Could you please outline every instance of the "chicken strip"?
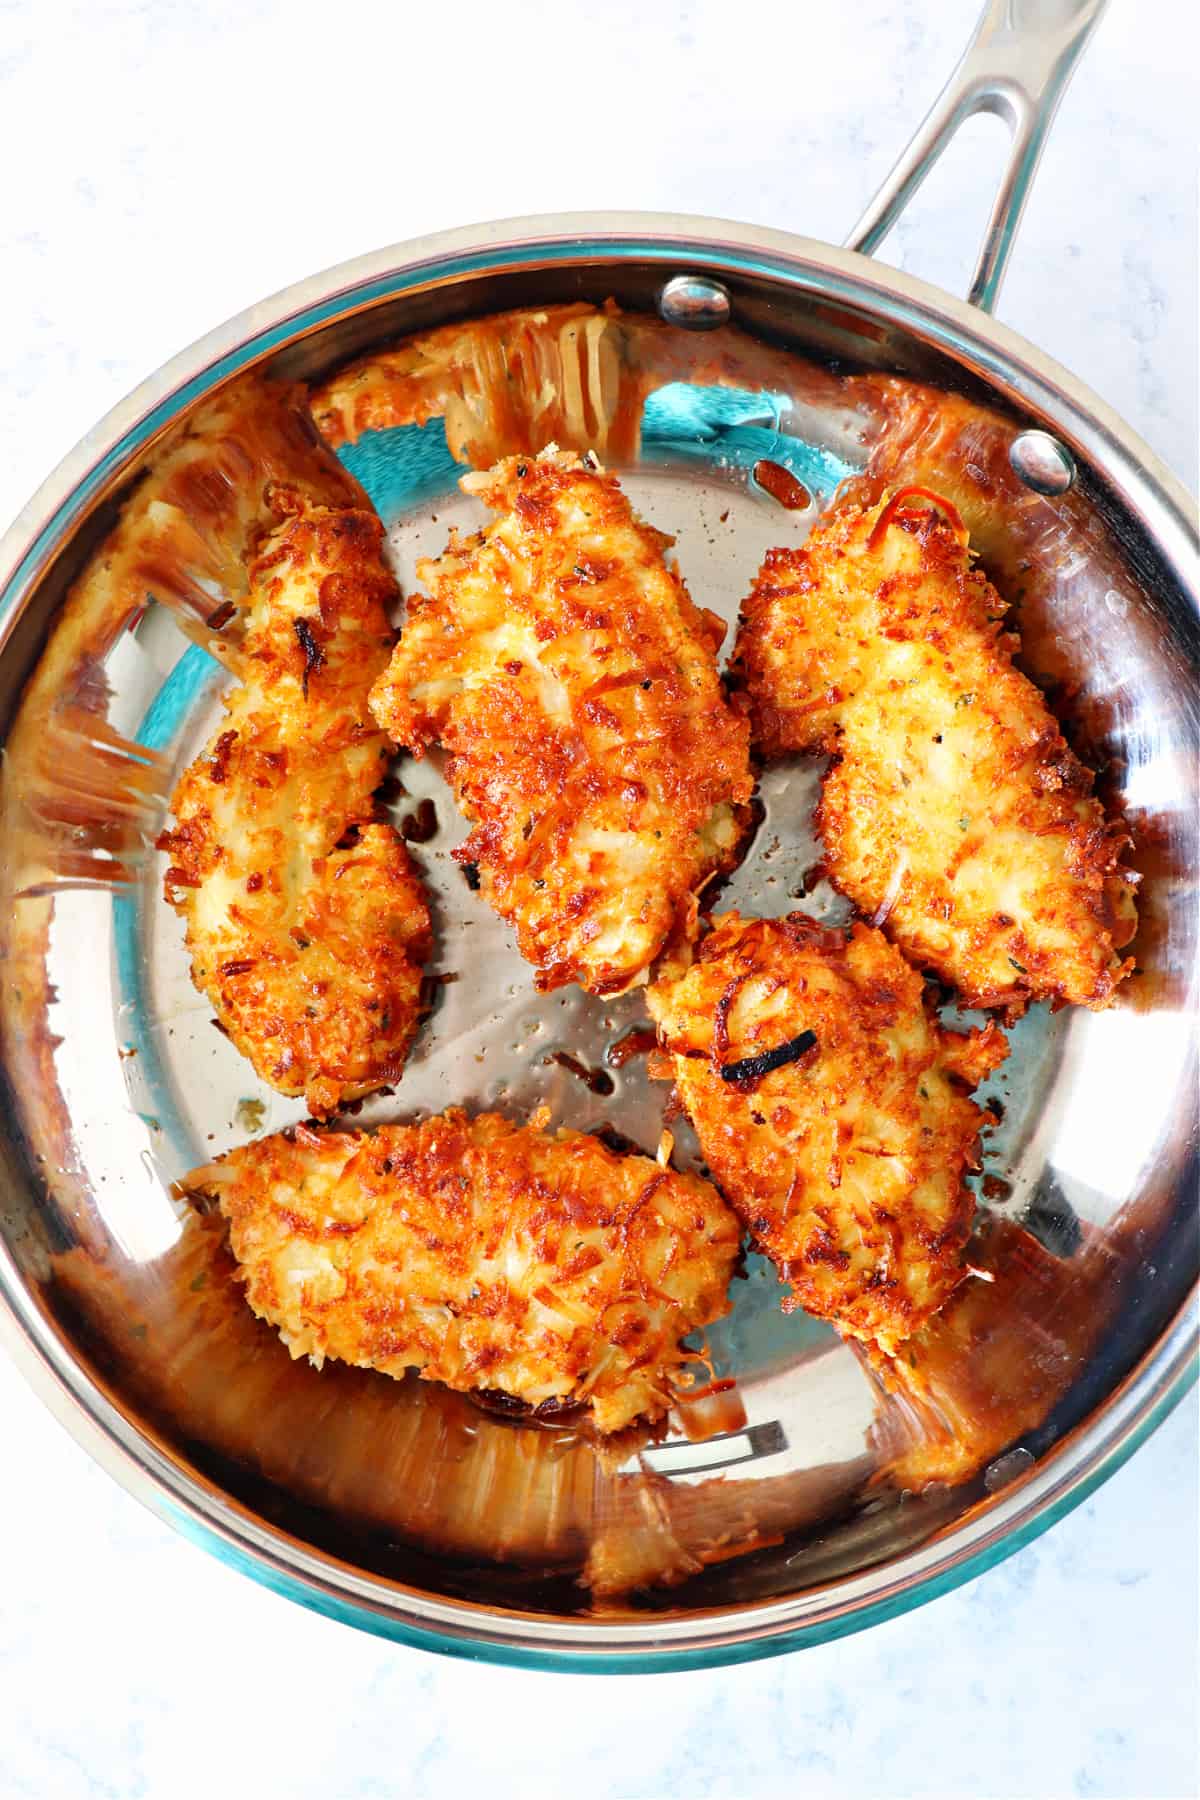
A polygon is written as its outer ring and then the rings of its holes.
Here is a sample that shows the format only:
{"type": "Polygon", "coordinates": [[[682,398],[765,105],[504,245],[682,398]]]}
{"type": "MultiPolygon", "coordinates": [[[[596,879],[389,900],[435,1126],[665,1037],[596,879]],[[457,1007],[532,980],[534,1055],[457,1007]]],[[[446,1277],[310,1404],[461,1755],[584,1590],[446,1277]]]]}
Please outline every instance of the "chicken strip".
{"type": "Polygon", "coordinates": [[[273,496],[281,522],[252,560],[240,684],[227,696],[224,726],[182,777],[172,802],[176,823],[158,842],[170,858],[165,895],[185,919],[194,980],[216,1008],[218,1023],[264,1079],[285,1094],[303,1096],[318,1117],[399,1076],[418,1019],[422,964],[431,952],[429,916],[418,876],[397,832],[374,818],[373,794],[382,780],[391,749],[366,708],[368,689],[385,665],[392,639],[386,614],[397,592],[381,556],[382,525],[370,512],[313,505],[287,489],[273,496]]]}
{"type": "Polygon", "coordinates": [[[942,1029],[924,995],[924,983],[880,933],[861,924],[829,931],[799,912],[781,920],[744,919],[732,913],[717,918],[690,966],[665,967],[648,992],[648,1003],[671,1061],[677,1091],[719,1185],[794,1292],[783,1309],[801,1308],[835,1323],[843,1333],[892,1350],[940,1306],[963,1276],[962,1250],[970,1231],[974,1202],[964,1176],[974,1165],[983,1112],[966,1094],[1007,1055],[1007,1043],[995,1026],[961,1035],[942,1029]]]}
{"type": "Polygon", "coordinates": [[[662,556],[669,539],[638,521],[614,477],[586,466],[572,454],[550,451],[464,478],[462,486],[499,514],[486,531],[465,540],[455,535],[442,558],[417,565],[431,597],[414,597],[392,663],[371,694],[377,722],[416,756],[438,741],[450,751],[447,774],[473,831],[455,856],[476,866],[485,899],[510,923],[543,991],[574,982],[597,995],[622,991],[640,979],[661,948],[689,896],[736,855],[752,790],[747,727],[725,702],[714,660],[724,627],[696,607],[662,556]]]}
{"type": "Polygon", "coordinates": [[[836,758],[825,780],[819,820],[830,876],[915,962],[953,984],[970,1005],[1002,1007],[1015,1018],[1033,998],[1103,1008],[1133,964],[1117,954],[1135,932],[1134,876],[1119,866],[1125,835],[1091,794],[1092,776],[1070,752],[1039,690],[1012,665],[1020,641],[1001,627],[1006,604],[972,563],[965,530],[951,505],[923,489],[901,489],[867,512],[847,508],[825,517],[799,551],[771,551],[745,607],[733,663],[750,697],[754,740],[768,758],[800,750],[826,750],[836,758]]]}
{"type": "Polygon", "coordinates": [[[636,1155],[618,1156],[584,1133],[546,1133],[543,1114],[521,1128],[492,1113],[475,1117],[455,1108],[418,1125],[393,1125],[371,1134],[318,1132],[304,1126],[238,1148],[189,1179],[190,1187],[215,1193],[230,1225],[231,1243],[252,1309],[278,1329],[293,1357],[334,1358],[399,1377],[412,1368],[457,1390],[493,1390],[537,1409],[584,1405],[602,1433],[663,1414],[673,1401],[673,1381],[690,1357],[680,1339],[729,1311],[726,1291],[739,1249],[740,1226],[709,1184],[636,1155]]]}

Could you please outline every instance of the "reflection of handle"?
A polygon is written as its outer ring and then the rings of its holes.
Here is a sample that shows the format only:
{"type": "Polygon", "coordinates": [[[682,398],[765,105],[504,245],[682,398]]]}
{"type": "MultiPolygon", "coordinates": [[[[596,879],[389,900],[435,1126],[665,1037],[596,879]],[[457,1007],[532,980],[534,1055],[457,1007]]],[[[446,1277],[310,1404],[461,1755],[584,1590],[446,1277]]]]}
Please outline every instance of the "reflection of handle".
{"type": "Polygon", "coordinates": [[[869,253],[877,248],[964,121],[979,112],[990,112],[1007,121],[1012,144],[968,293],[969,302],[992,312],[1048,130],[1079,56],[1108,0],[988,0],[972,41],[939,98],[847,240],[847,247],[869,253]]]}

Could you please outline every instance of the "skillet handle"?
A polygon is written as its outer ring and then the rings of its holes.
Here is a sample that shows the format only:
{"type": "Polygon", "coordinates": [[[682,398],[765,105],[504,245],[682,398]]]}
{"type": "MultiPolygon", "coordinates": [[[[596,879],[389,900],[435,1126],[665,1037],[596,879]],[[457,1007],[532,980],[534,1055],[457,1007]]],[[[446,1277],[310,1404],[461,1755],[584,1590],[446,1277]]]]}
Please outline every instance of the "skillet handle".
{"type": "Polygon", "coordinates": [[[996,114],[1009,125],[1012,143],[968,292],[968,302],[992,313],[1048,131],[1079,57],[1108,0],[987,0],[973,38],[942,93],[846,241],[846,247],[869,254],[878,247],[964,121],[982,111],[996,114]]]}

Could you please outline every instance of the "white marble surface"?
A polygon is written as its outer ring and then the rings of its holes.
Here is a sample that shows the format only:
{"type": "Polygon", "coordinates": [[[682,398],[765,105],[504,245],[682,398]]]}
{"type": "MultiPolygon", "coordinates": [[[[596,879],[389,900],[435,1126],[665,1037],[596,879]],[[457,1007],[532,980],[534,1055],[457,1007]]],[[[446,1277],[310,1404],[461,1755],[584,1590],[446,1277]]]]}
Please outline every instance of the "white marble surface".
{"type": "MultiPolygon", "coordinates": [[[[850,224],[954,59],[974,10],[968,0],[860,0],[857,5],[585,3],[417,6],[348,0],[0,0],[0,305],[8,348],[0,374],[0,514],[9,517],[73,441],[138,379],[214,322],[299,276],[386,241],[487,216],[591,206],[639,206],[748,218],[836,239],[850,224]]],[[[571,1793],[575,1800],[721,1796],[1187,1796],[1197,1793],[1197,1409],[1187,1404],[1107,1487],[1042,1540],[967,1588],[862,1637],[736,1671],[597,1681],[451,1663],[360,1637],[260,1591],[176,1538],[97,1472],[2,1365],[5,1474],[0,1497],[0,1795],[177,1799],[241,1792],[335,1800],[404,1795],[571,1793]]],[[[1090,381],[1194,489],[1196,453],[1195,69],[1179,0],[1126,4],[1106,18],[1066,99],[1002,300],[1001,315],[1090,381]]],[[[981,121],[946,161],[893,244],[905,266],[960,289],[983,215],[997,127],[981,121]]]]}

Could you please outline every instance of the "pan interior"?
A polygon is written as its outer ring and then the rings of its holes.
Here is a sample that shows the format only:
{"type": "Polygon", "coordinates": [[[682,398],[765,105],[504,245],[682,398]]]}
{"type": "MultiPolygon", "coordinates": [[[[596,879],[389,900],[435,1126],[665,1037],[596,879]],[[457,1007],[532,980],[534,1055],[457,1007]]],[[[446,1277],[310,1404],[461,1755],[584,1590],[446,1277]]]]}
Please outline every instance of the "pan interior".
{"type": "MultiPolygon", "coordinates": [[[[296,1364],[242,1306],[217,1235],[172,1197],[171,1183],[222,1150],[301,1118],[304,1108],[267,1088],[219,1032],[190,980],[179,920],[162,902],[162,857],[143,856],[128,886],[61,886],[48,928],[46,1017],[55,1077],[70,1116],[69,1138],[53,1138],[16,1095],[36,1202],[11,1220],[10,1244],[64,1336],[129,1417],[267,1522],[374,1575],[434,1594],[561,1617],[616,1604],[580,1577],[608,1559],[632,1573],[619,1605],[675,1613],[787,1595],[888,1560],[951,1523],[1046,1452],[1072,1416],[1053,1407],[968,1483],[915,1495],[883,1477],[924,1428],[826,1325],[779,1309],[782,1291],[769,1265],[750,1255],[731,1315],[708,1336],[715,1375],[737,1384],[708,1407],[684,1412],[660,1440],[601,1456],[571,1432],[513,1422],[426,1384],[296,1364]]],[[[1100,1015],[1033,1008],[1011,1032],[1012,1055],[986,1089],[1002,1103],[977,1182],[985,1226],[1029,1232],[1039,1283],[1050,1260],[1067,1294],[1077,1258],[1085,1291],[1102,1252],[1124,1309],[1087,1350],[1091,1383],[1112,1386],[1167,1303],[1152,1262],[1179,1156],[1168,1111],[1187,1037],[1170,924],[1151,996],[1100,1015]],[[1155,1166],[1161,1178],[1152,1218],[1129,1214],[1155,1166]]],[[[612,1131],[653,1154],[662,1130],[667,1089],[648,1079],[644,1055],[614,1066],[611,1048],[648,1021],[638,994],[598,1001],[573,988],[538,996],[506,928],[472,892],[450,853],[467,833],[434,758],[399,761],[398,824],[430,799],[437,825],[413,848],[430,893],[437,934],[437,1002],[396,1092],[363,1103],[356,1124],[421,1117],[453,1103],[523,1116],[544,1103],[557,1124],[612,1131]]],[[[844,405],[812,403],[806,363],[781,349],[771,390],[685,379],[664,384],[646,401],[636,456],[613,462],[641,515],[675,538],[675,557],[695,600],[734,626],[741,599],[769,546],[800,543],[839,485],[866,466],[871,448],[844,405]],[[754,474],[764,459],[790,471],[808,498],[784,507],[754,474]]],[[[1152,612],[1109,588],[1102,656],[1078,632],[1063,633],[1093,705],[1088,740],[1110,752],[1109,784],[1144,819],[1177,834],[1187,778],[1168,726],[1177,695],[1152,612]]],[[[103,658],[107,721],[125,738],[165,757],[172,781],[216,728],[225,673],[154,604],[103,658]]],[[[398,578],[411,592],[418,558],[442,551],[449,527],[480,524],[439,419],[371,433],[341,452],[382,514],[398,578]]],[[[813,820],[821,767],[799,760],[765,772],[755,838],[720,901],[748,913],[846,917],[846,907],[821,874],[813,820]]],[[[1151,918],[1169,917],[1170,858],[1142,889],[1151,918]]],[[[677,1165],[702,1166],[686,1124],[672,1120],[677,1165]]],[[[1074,1354],[1067,1325],[1053,1354],[1074,1354]]],[[[1063,589],[1064,625],[1080,595],[1063,589]]]]}

